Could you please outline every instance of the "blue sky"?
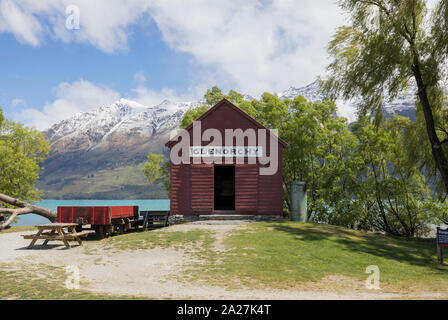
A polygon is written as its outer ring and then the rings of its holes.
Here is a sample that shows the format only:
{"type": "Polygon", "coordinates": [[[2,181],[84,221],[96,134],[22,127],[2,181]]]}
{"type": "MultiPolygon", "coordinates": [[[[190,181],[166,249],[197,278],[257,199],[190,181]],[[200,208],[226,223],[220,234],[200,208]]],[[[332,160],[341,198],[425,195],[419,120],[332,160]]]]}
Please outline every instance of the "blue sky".
{"type": "Polygon", "coordinates": [[[274,0],[270,1],[248,0],[216,1],[194,0],[190,1],[176,0],[99,0],[95,1],[81,0],[0,0],[0,71],[0,103],[7,117],[43,129],[78,112],[87,111],[122,98],[133,99],[145,105],[155,105],[165,99],[185,101],[201,98],[207,88],[217,85],[226,90],[233,89],[256,96],[265,91],[278,92],[293,86],[303,86],[315,80],[328,62],[325,47],[336,28],[344,22],[333,0],[274,0]],[[67,22],[76,12],[67,9],[74,4],[79,14],[79,29],[67,28],[67,22]]]}
{"type": "Polygon", "coordinates": [[[13,99],[24,99],[29,107],[38,107],[54,97],[53,88],[57,87],[59,83],[64,82],[72,83],[80,79],[84,79],[97,84],[102,84],[129,97],[133,95],[132,89],[137,85],[133,74],[140,73],[146,77],[145,85],[158,91],[164,88],[172,88],[182,92],[189,81],[188,77],[191,67],[189,61],[191,57],[187,54],[173,51],[162,41],[160,33],[154,23],[149,23],[144,26],[134,26],[129,31],[132,35],[129,40],[129,48],[113,53],[104,52],[89,44],[83,43],[65,43],[58,41],[47,40],[45,44],[35,47],[19,43],[11,33],[0,34],[1,47],[9,50],[0,51],[0,67],[3,75],[0,79],[0,103],[7,113],[15,111],[11,104],[13,99]]]}

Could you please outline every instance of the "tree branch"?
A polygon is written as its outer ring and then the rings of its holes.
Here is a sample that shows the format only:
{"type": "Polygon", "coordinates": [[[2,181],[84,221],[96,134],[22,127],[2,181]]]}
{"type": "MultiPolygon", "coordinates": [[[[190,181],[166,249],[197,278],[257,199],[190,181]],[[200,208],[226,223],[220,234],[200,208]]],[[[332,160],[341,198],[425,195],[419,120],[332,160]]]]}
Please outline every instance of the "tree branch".
{"type": "Polygon", "coordinates": [[[37,214],[46,218],[53,222],[57,219],[57,214],[55,211],[44,208],[27,203],[18,199],[13,198],[4,194],[0,193],[0,200],[6,203],[19,208],[14,209],[8,208],[4,208],[0,207],[0,213],[12,214],[7,221],[3,222],[0,226],[0,230],[7,228],[13,221],[15,217],[19,215],[32,213],[37,214]]]}

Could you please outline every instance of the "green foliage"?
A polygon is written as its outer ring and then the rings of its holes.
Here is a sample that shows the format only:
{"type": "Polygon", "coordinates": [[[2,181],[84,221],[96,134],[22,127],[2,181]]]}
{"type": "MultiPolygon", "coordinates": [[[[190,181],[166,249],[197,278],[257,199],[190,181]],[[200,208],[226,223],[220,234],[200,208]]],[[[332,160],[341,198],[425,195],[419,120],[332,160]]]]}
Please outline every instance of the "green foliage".
{"type": "Polygon", "coordinates": [[[209,109],[209,106],[205,105],[203,105],[196,108],[191,109],[186,112],[180,123],[179,128],[184,129],[189,125],[195,120],[198,118],[209,109]]]}
{"type": "Polygon", "coordinates": [[[331,75],[325,84],[325,88],[332,98],[340,96],[346,99],[363,96],[362,111],[368,110],[379,113],[382,101],[385,97],[393,98],[408,87],[410,79],[413,75],[413,70],[415,54],[419,56],[422,67],[425,72],[425,79],[428,86],[436,86],[439,78],[439,67],[433,56],[428,49],[430,38],[424,28],[423,21],[427,13],[425,2],[420,0],[410,1],[400,1],[386,0],[376,1],[342,0],[340,4],[341,8],[351,16],[351,25],[340,27],[337,31],[329,45],[328,51],[335,60],[327,67],[331,75]]]}
{"type": "Polygon", "coordinates": [[[39,176],[39,164],[45,159],[48,154],[50,149],[48,143],[44,138],[42,133],[33,128],[27,127],[22,124],[6,120],[0,108],[0,192],[10,196],[26,200],[31,202],[40,198],[42,194],[35,188],[35,184],[39,176]]]}
{"type": "Polygon", "coordinates": [[[308,219],[315,220],[331,208],[332,211],[343,212],[345,216],[350,215],[350,199],[353,197],[350,186],[356,182],[356,162],[351,156],[351,151],[357,143],[353,134],[349,131],[346,119],[335,116],[336,108],[334,103],[329,101],[317,102],[309,102],[300,95],[293,100],[286,100],[285,104],[289,105],[291,112],[289,121],[283,121],[283,125],[280,129],[280,136],[288,142],[289,146],[284,150],[283,171],[286,194],[283,196],[289,204],[289,187],[292,181],[299,180],[306,182],[309,203],[308,208],[308,219]]]}
{"type": "Polygon", "coordinates": [[[358,176],[359,184],[355,201],[359,211],[359,223],[365,228],[385,231],[390,234],[407,236],[424,235],[429,229],[428,223],[441,223],[441,217],[446,210],[441,210],[444,205],[433,198],[424,176],[420,171],[412,157],[407,153],[411,150],[406,149],[408,132],[413,131],[414,126],[408,118],[395,116],[378,126],[370,123],[367,117],[361,117],[358,122],[353,125],[353,130],[360,141],[355,153],[364,161],[358,176]]]}
{"type": "Polygon", "coordinates": [[[339,97],[346,99],[362,97],[359,113],[375,116],[377,124],[382,120],[381,107],[384,101],[392,99],[402,93],[414,82],[417,86],[417,126],[408,146],[414,150],[413,158],[429,177],[432,183],[436,184],[439,198],[446,196],[448,184],[448,152],[444,144],[448,130],[445,95],[443,88],[446,77],[444,71],[448,56],[448,36],[446,31],[448,26],[448,1],[441,1],[431,10],[426,7],[426,1],[421,0],[405,1],[384,0],[378,1],[343,0],[338,2],[341,7],[350,17],[350,26],[340,26],[329,45],[328,50],[333,59],[328,69],[330,75],[328,79],[322,82],[324,90],[332,99],[339,97]]]}
{"type": "Polygon", "coordinates": [[[148,155],[148,161],[144,165],[143,172],[149,181],[153,184],[157,184],[161,182],[164,184],[165,189],[169,192],[170,187],[169,180],[169,172],[170,168],[169,161],[164,161],[163,155],[153,153],[149,152],[148,155]]]}
{"type": "Polygon", "coordinates": [[[204,96],[207,105],[212,106],[214,105],[224,98],[224,95],[219,87],[215,86],[207,90],[204,96]]]}
{"type": "Polygon", "coordinates": [[[151,183],[154,183],[161,178],[162,172],[161,168],[163,163],[163,155],[151,153],[148,153],[148,161],[144,165],[143,171],[146,176],[151,183]]]}

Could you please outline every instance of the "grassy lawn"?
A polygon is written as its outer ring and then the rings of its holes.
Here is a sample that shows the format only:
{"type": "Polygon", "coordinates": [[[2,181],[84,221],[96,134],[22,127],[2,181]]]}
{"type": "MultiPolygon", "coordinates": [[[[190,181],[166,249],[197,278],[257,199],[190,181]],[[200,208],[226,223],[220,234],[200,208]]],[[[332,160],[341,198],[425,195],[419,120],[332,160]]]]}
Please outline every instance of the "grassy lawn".
{"type": "Polygon", "coordinates": [[[36,227],[34,226],[14,226],[8,229],[2,230],[1,229],[0,234],[1,234],[17,232],[33,231],[37,231],[36,227]]]}
{"type": "Polygon", "coordinates": [[[406,239],[356,231],[336,226],[296,223],[292,222],[270,223],[250,223],[246,229],[236,230],[223,241],[227,251],[217,252],[211,249],[214,239],[212,232],[205,230],[197,230],[169,232],[165,229],[147,232],[140,232],[114,236],[106,240],[111,249],[130,250],[160,247],[170,247],[186,249],[204,262],[187,269],[185,276],[189,279],[204,280],[212,284],[233,286],[231,279],[238,283],[257,287],[268,286],[282,288],[289,288],[311,282],[316,282],[327,276],[341,275],[364,281],[369,275],[364,272],[369,265],[379,266],[381,285],[388,284],[399,290],[411,290],[448,291],[448,267],[439,265],[436,260],[435,239],[406,239]]]}
{"type": "Polygon", "coordinates": [[[106,248],[125,250],[130,250],[149,249],[157,247],[168,248],[168,247],[175,248],[184,248],[182,249],[194,248],[199,249],[204,248],[208,248],[214,240],[211,235],[211,233],[205,230],[197,230],[168,232],[162,229],[145,232],[136,232],[120,235],[114,235],[106,239],[106,248]]]}
{"type": "Polygon", "coordinates": [[[379,266],[381,283],[391,284],[398,288],[406,289],[419,288],[434,291],[448,288],[448,267],[437,264],[435,239],[404,239],[360,232],[334,226],[287,222],[285,223],[258,223],[250,224],[248,229],[237,231],[224,242],[229,251],[218,254],[210,253],[208,264],[199,267],[206,272],[208,280],[218,283],[233,278],[246,284],[259,284],[277,287],[291,287],[306,282],[319,280],[330,275],[342,275],[364,280],[369,276],[365,272],[367,266],[375,265],[379,266]]]}

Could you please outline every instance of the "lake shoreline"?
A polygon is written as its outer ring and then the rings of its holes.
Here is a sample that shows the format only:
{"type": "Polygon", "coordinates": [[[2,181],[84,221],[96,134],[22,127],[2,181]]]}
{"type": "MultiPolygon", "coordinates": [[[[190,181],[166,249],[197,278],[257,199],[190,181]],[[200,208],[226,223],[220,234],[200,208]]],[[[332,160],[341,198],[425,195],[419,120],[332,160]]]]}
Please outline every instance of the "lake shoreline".
{"type": "MultiPolygon", "coordinates": [[[[169,210],[170,206],[170,200],[166,199],[157,199],[155,200],[150,199],[146,200],[44,200],[36,202],[35,205],[56,211],[58,206],[139,206],[139,210],[169,210]]],[[[19,217],[17,222],[12,224],[12,226],[31,226],[48,223],[49,220],[41,216],[34,214],[27,214],[19,217]]]]}

